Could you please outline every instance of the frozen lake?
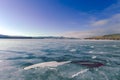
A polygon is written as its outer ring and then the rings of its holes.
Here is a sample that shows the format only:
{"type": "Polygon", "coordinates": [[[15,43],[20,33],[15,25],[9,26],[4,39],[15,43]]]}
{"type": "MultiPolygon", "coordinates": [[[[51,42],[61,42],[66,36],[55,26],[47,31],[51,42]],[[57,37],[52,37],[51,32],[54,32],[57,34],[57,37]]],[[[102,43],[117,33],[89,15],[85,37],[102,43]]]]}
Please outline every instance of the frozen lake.
{"type": "Polygon", "coordinates": [[[120,41],[97,41],[93,40],[93,41],[82,40],[78,40],[50,39],[0,39],[0,80],[120,80],[120,41]],[[38,63],[51,62],[54,64],[55,61],[59,62],[72,61],[77,61],[75,60],[84,61],[94,62],[99,62],[104,64],[103,66],[90,68],[87,66],[80,65],[69,63],[57,66],[58,67],[53,68],[49,67],[35,68],[27,70],[24,70],[25,67],[33,65],[38,63]]]}

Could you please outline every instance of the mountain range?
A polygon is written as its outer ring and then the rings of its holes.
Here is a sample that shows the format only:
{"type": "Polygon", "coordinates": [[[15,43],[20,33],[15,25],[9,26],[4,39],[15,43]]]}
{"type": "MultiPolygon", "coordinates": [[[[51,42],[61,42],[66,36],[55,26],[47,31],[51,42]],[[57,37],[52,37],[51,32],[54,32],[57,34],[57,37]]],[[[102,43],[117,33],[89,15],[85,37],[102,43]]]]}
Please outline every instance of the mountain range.
{"type": "Polygon", "coordinates": [[[54,36],[44,36],[34,37],[22,36],[14,36],[4,35],[0,34],[0,39],[79,39],[77,38],[68,37],[56,36],[58,37],[54,36]]]}
{"type": "Polygon", "coordinates": [[[84,39],[89,39],[102,40],[100,39],[105,40],[120,40],[120,33],[116,34],[112,34],[100,36],[98,36],[86,38],[84,39]]]}
{"type": "MultiPolygon", "coordinates": [[[[56,36],[58,37],[54,36],[43,36],[35,37],[21,36],[14,36],[4,35],[0,34],[0,39],[81,39],[79,38],[68,37],[56,36]]],[[[120,40],[120,33],[118,34],[112,34],[100,36],[91,37],[87,38],[83,38],[85,39],[89,39],[102,40],[120,40]]]]}

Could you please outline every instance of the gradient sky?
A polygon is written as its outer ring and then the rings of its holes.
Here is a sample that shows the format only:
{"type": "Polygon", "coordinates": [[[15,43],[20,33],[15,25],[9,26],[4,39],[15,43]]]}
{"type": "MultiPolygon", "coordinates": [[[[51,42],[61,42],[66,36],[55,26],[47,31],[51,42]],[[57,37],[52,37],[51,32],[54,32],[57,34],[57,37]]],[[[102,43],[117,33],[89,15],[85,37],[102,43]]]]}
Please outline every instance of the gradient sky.
{"type": "Polygon", "coordinates": [[[119,33],[120,31],[120,0],[0,0],[0,34],[10,35],[14,35],[33,36],[59,36],[78,37],[85,37],[99,35],[106,34],[119,33]]]}

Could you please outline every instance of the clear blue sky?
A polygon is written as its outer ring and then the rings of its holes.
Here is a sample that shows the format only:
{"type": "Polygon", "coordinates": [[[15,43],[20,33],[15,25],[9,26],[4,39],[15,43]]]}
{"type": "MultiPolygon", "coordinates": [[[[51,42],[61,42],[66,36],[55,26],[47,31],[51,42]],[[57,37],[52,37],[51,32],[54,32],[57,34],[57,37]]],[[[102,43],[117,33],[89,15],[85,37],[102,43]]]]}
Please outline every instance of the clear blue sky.
{"type": "Polygon", "coordinates": [[[105,33],[103,34],[112,33],[116,33],[120,32],[120,1],[118,0],[0,0],[0,34],[13,35],[35,36],[66,36],[79,37],[90,36],[98,34],[99,35],[105,33]]]}

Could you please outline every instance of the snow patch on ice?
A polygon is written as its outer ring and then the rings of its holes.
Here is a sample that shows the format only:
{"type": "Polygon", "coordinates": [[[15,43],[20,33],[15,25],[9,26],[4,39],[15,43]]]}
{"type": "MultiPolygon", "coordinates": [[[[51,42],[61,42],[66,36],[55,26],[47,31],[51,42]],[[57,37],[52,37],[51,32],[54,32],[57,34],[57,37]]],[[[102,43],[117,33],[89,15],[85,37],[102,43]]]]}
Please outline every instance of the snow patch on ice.
{"type": "Polygon", "coordinates": [[[80,74],[82,74],[88,71],[90,69],[85,69],[72,75],[72,79],[73,78],[79,75],[80,74]]]}

